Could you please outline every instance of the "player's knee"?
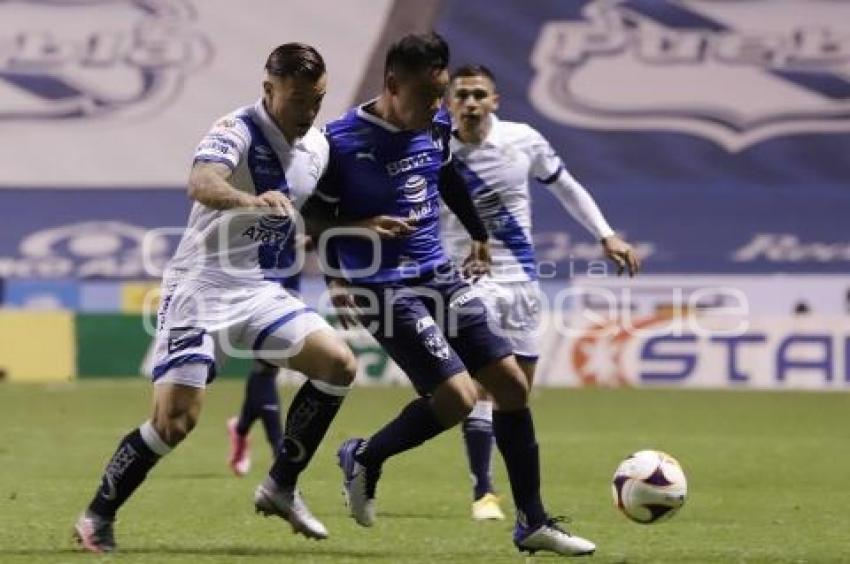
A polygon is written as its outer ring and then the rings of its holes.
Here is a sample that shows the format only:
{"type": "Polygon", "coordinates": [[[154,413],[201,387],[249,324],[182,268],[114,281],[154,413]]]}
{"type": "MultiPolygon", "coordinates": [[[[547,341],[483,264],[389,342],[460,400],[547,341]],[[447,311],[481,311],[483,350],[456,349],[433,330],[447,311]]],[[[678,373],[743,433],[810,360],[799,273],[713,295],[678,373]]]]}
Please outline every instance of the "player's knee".
{"type": "Polygon", "coordinates": [[[355,356],[347,346],[341,345],[333,355],[330,360],[330,367],[328,373],[328,381],[332,384],[342,386],[347,386],[351,385],[355,378],[356,374],[357,362],[355,356]]]}
{"type": "Polygon", "coordinates": [[[462,418],[466,418],[472,410],[478,400],[478,391],[474,385],[465,387],[460,391],[459,395],[458,408],[462,415],[462,418]]]}
{"type": "Polygon", "coordinates": [[[468,390],[463,390],[457,395],[453,411],[453,423],[456,424],[461,422],[467,418],[472,411],[477,400],[477,394],[475,393],[470,394],[468,390]]]}
{"type": "Polygon", "coordinates": [[[492,390],[495,402],[500,409],[509,410],[522,409],[527,405],[530,388],[529,384],[524,374],[518,369],[516,370],[506,370],[504,378],[501,378],[497,387],[492,390]]]}
{"type": "Polygon", "coordinates": [[[432,397],[432,405],[441,423],[447,427],[453,426],[464,420],[472,410],[477,400],[478,392],[470,377],[466,376],[462,378],[456,377],[437,388],[432,397]]]}
{"type": "Polygon", "coordinates": [[[156,414],[153,420],[153,427],[165,443],[173,447],[183,441],[194,428],[197,422],[197,415],[189,411],[173,411],[166,413],[160,413],[156,414]]]}

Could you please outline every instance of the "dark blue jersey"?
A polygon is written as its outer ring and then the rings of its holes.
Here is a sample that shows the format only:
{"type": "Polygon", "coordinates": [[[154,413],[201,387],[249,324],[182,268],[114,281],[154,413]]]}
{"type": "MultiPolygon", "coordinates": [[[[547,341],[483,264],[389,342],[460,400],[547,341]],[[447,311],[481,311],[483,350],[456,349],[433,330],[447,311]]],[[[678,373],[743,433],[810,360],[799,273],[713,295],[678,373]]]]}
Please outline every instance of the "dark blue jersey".
{"type": "Polygon", "coordinates": [[[363,238],[345,237],[334,238],[333,248],[344,276],[351,281],[375,283],[413,278],[427,273],[448,260],[440,243],[438,179],[441,167],[451,159],[449,145],[451,130],[450,118],[445,110],[438,112],[429,128],[415,131],[403,131],[364,110],[368,104],[351,110],[342,117],[326,125],[326,136],[330,146],[329,166],[316,191],[316,195],[337,206],[339,218],[344,221],[364,219],[379,215],[389,215],[410,218],[416,220],[416,230],[409,237],[396,240],[381,240],[377,271],[365,271],[375,260],[375,246],[363,238]]]}

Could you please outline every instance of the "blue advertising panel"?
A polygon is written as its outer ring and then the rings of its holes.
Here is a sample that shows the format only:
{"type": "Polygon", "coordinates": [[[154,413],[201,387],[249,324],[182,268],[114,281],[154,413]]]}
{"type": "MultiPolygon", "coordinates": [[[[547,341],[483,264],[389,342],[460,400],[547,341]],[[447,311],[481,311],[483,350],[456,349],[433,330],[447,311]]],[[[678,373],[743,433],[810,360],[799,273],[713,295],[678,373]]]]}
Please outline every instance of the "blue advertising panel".
{"type": "Polygon", "coordinates": [[[163,264],[171,256],[179,240],[180,230],[185,226],[190,203],[184,190],[176,189],[92,189],[2,189],[0,193],[0,208],[3,212],[3,223],[0,229],[0,278],[13,279],[133,279],[156,278],[163,264]]]}
{"type": "MultiPolygon", "coordinates": [[[[501,96],[500,118],[530,123],[551,142],[573,174],[592,192],[615,228],[640,245],[648,273],[763,273],[786,272],[837,273],[850,271],[850,157],[850,40],[850,1],[790,0],[719,2],[707,0],[540,0],[530,3],[519,0],[445,2],[437,27],[451,44],[453,64],[482,63],[493,69],[501,96]]],[[[533,209],[540,257],[557,261],[560,273],[579,270],[592,253],[587,234],[567,217],[556,201],[539,189],[533,209]]]]}

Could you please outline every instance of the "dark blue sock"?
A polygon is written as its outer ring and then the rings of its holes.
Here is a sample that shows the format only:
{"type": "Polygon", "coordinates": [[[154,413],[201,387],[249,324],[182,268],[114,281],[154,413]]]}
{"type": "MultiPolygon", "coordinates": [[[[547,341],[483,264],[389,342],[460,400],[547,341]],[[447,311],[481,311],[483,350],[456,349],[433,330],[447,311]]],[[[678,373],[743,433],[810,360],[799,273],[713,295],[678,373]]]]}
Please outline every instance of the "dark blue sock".
{"type": "Polygon", "coordinates": [[[387,458],[413,448],[443,432],[445,428],[437,419],[428,399],[423,397],[414,400],[405,406],[398,416],[373,435],[358,452],[354,457],[360,464],[372,468],[379,468],[387,458]]]}
{"type": "Polygon", "coordinates": [[[102,482],[88,508],[91,512],[108,519],[114,519],[116,512],[135,490],[144,480],[148,472],[156,463],[160,457],[150,449],[144,441],[138,428],[124,437],[107,465],[102,478],[102,482]]]}
{"type": "Polygon", "coordinates": [[[540,470],[538,446],[536,441],[532,416],[528,408],[515,411],[493,411],[493,429],[497,444],[505,463],[517,512],[518,520],[528,527],[535,528],[545,522],[546,516],[540,494],[540,470]]]}
{"type": "Polygon", "coordinates": [[[261,419],[267,439],[274,453],[278,451],[282,443],[283,437],[280,414],[280,402],[276,382],[277,368],[261,362],[255,362],[246,382],[245,395],[236,430],[241,435],[247,435],[253,423],[257,418],[261,419]]]}
{"type": "Polygon", "coordinates": [[[463,421],[462,430],[471,474],[474,480],[473,491],[473,499],[476,500],[493,490],[490,471],[490,465],[493,442],[493,426],[490,420],[469,417],[463,421]]]}
{"type": "Polygon", "coordinates": [[[343,401],[346,388],[339,386],[333,386],[342,393],[336,395],[322,391],[308,379],[302,386],[294,398],[288,411],[282,447],[269,473],[273,480],[280,486],[294,486],[300,473],[306,468],[336,415],[343,401]]]}

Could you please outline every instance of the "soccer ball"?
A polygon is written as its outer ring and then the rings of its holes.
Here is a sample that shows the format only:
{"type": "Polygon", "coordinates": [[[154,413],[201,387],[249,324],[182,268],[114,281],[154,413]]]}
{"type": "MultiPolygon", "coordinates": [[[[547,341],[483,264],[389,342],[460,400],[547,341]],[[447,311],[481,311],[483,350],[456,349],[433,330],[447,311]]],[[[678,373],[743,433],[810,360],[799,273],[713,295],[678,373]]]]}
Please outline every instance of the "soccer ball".
{"type": "Polygon", "coordinates": [[[685,475],[678,461],[666,453],[653,450],[643,450],[630,455],[619,465],[614,475],[612,489],[615,504],[628,518],[638,523],[647,524],[670,518],[684,503],[687,493],[687,484],[685,475]]]}

